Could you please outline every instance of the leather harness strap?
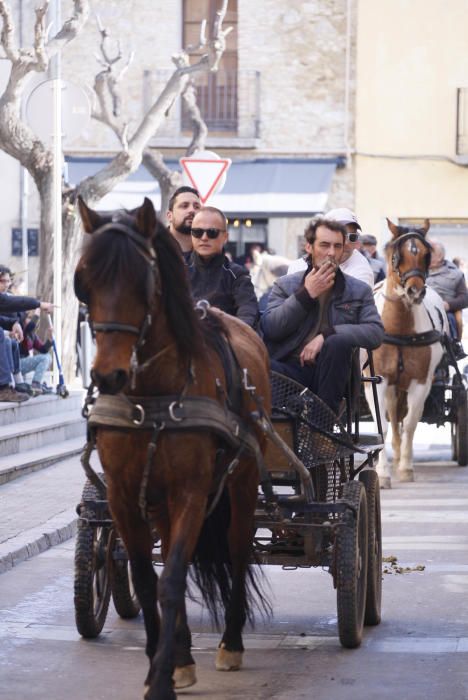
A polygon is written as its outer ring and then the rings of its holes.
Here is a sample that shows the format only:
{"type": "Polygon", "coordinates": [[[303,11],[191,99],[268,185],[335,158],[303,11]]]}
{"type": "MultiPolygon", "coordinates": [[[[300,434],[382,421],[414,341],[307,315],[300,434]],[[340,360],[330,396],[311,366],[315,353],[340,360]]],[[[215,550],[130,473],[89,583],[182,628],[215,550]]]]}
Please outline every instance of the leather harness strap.
{"type": "Polygon", "coordinates": [[[182,399],[178,396],[146,397],[132,397],[121,395],[99,395],[88,409],[88,424],[90,428],[104,427],[133,430],[152,430],[155,424],[164,424],[164,431],[205,431],[214,432],[234,448],[238,449],[242,446],[258,458],[261,454],[257,440],[236,415],[213,399],[190,396],[182,399]]]}
{"type": "Polygon", "coordinates": [[[442,342],[443,338],[443,334],[433,328],[432,330],[411,335],[395,335],[384,333],[383,343],[403,347],[419,347],[433,344],[437,342],[442,342]]]}

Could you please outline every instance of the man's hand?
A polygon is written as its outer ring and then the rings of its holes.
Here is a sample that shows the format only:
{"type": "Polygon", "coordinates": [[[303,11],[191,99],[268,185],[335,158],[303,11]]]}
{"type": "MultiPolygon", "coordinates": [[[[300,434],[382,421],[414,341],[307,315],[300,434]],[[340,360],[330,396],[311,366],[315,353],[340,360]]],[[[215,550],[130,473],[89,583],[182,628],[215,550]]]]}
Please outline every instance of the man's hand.
{"type": "Polygon", "coordinates": [[[330,261],[326,261],[318,268],[312,268],[305,278],[304,283],[305,288],[312,299],[316,298],[333,286],[335,280],[336,270],[336,266],[330,261]]]}
{"type": "Polygon", "coordinates": [[[321,334],[319,334],[305,345],[300,355],[300,362],[301,366],[313,364],[316,358],[320,352],[323,346],[324,342],[324,336],[321,334]]]}
{"type": "Polygon", "coordinates": [[[11,333],[11,337],[12,337],[19,342],[22,342],[23,338],[24,337],[22,328],[19,322],[15,322],[12,327],[11,333]]]}
{"type": "Polygon", "coordinates": [[[52,313],[54,307],[52,303],[48,302],[42,301],[40,303],[40,309],[49,313],[52,313]]]}

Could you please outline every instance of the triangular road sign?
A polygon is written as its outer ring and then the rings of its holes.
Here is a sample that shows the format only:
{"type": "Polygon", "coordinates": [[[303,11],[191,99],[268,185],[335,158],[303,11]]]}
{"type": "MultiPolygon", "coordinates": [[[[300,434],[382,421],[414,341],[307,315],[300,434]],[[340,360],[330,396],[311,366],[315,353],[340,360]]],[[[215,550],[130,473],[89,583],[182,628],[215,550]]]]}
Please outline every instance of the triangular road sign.
{"type": "Polygon", "coordinates": [[[218,184],[231,163],[230,159],[215,159],[205,160],[193,158],[181,158],[180,162],[194,188],[198,190],[203,205],[215,191],[218,184]]]}

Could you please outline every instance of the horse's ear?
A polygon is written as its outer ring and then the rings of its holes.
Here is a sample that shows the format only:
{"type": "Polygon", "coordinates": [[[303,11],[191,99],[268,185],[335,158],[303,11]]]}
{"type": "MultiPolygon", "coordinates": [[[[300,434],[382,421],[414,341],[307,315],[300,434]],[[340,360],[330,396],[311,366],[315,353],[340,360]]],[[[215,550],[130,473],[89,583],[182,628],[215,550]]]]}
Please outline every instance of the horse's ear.
{"type": "Polygon", "coordinates": [[[428,232],[430,228],[430,220],[426,218],[424,221],[424,224],[421,230],[422,234],[425,236],[428,232]]]}
{"type": "Polygon", "coordinates": [[[78,206],[84,229],[86,233],[92,233],[102,225],[102,220],[99,214],[95,211],[88,207],[82,197],[79,194],[78,199],[78,206]]]}
{"type": "Polygon", "coordinates": [[[157,219],[153,203],[149,198],[145,197],[144,201],[142,206],[135,210],[137,227],[141,234],[149,238],[154,234],[157,226],[157,219]]]}
{"type": "Polygon", "coordinates": [[[387,223],[388,227],[394,238],[398,237],[399,233],[398,226],[395,225],[390,219],[386,218],[387,223]]]}

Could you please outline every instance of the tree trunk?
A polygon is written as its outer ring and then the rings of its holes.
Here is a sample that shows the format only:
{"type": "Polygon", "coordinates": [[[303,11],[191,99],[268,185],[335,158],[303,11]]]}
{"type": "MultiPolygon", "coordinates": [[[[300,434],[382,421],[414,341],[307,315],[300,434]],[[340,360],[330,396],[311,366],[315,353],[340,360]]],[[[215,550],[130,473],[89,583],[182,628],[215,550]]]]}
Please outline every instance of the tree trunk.
{"type": "Polygon", "coordinates": [[[49,301],[53,301],[53,269],[54,247],[54,213],[53,190],[53,172],[52,168],[48,168],[34,174],[35,183],[39,193],[41,205],[40,210],[39,256],[39,269],[42,274],[39,274],[36,287],[36,295],[40,300],[49,301]]]}

